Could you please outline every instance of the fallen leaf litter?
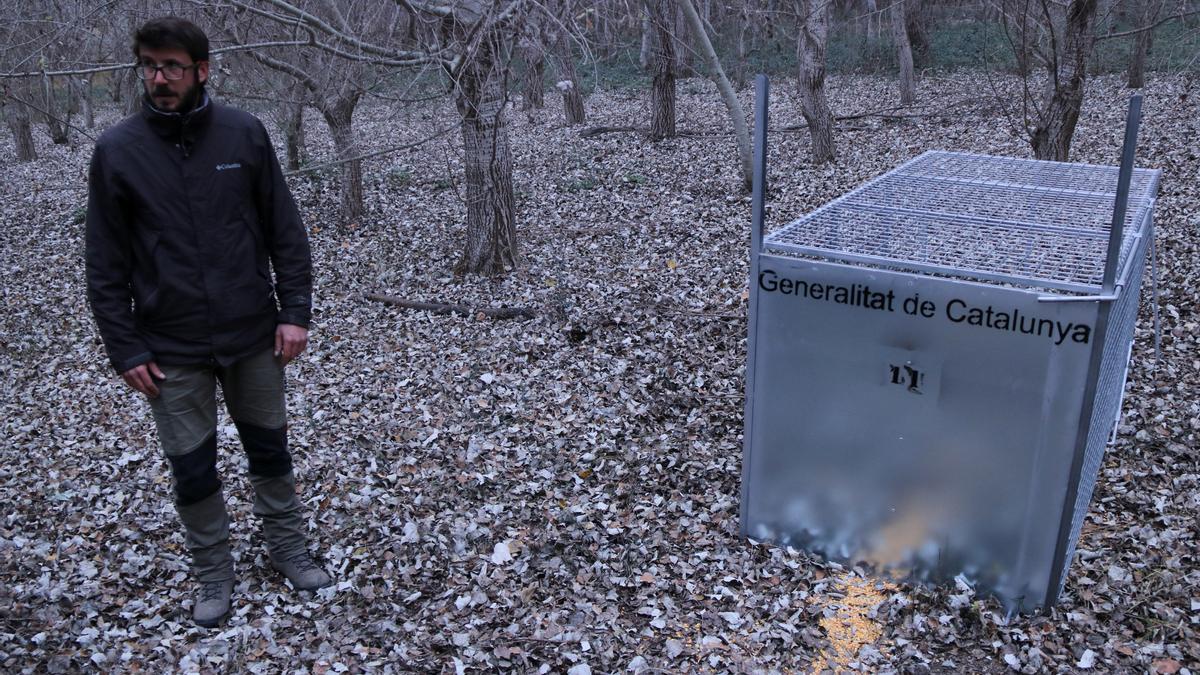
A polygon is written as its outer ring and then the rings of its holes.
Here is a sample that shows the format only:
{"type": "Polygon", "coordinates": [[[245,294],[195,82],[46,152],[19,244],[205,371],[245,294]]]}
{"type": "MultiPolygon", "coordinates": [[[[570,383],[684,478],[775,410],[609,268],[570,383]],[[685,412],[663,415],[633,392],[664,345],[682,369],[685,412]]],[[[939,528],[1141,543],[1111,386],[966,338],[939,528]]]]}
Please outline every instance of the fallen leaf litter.
{"type": "MultiPolygon", "coordinates": [[[[733,147],[725,136],[683,137],[651,145],[632,133],[583,138],[564,126],[555,100],[536,122],[511,116],[522,267],[504,278],[455,280],[449,273],[459,251],[464,208],[451,186],[462,166],[457,138],[366,162],[368,217],[353,230],[336,227],[333,177],[314,174],[291,181],[312,235],[317,266],[316,321],[312,343],[291,374],[292,441],[318,550],[339,584],[313,599],[294,595],[270,572],[251,516],[241,455],[231,434],[221,434],[222,473],[229,491],[239,576],[230,623],[213,633],[189,625],[187,560],[169,500],[170,488],[145,407],[108,370],[83,298],[80,221],[88,147],[54,146],[38,133],[39,163],[14,165],[10,136],[0,134],[0,302],[0,432],[0,667],[6,670],[371,671],[512,669],[577,673],[626,670],[802,672],[826,662],[869,672],[1138,672],[1200,669],[1199,533],[1200,331],[1200,159],[1191,140],[1200,136],[1194,82],[1183,76],[1157,76],[1149,83],[1139,163],[1165,171],[1157,212],[1164,358],[1156,364],[1148,301],[1139,324],[1124,418],[1108,454],[1062,602],[1049,616],[1007,619],[995,604],[955,585],[929,588],[900,583],[879,604],[873,590],[849,584],[837,603],[823,598],[832,566],[798,552],[746,543],[738,532],[749,204],[738,188],[733,147]],[[363,300],[367,292],[471,307],[533,307],[539,316],[522,322],[417,312],[363,300]],[[387,181],[392,169],[413,177],[401,186],[387,181]],[[822,623],[835,604],[845,623],[822,623]]],[[[839,162],[811,168],[804,133],[776,133],[772,143],[770,223],[804,213],[929,148],[1029,157],[1028,145],[1004,116],[1020,89],[999,76],[968,72],[922,79],[917,119],[864,118],[838,132],[839,162]]],[[[1118,158],[1127,89],[1118,77],[1093,77],[1072,148],[1075,161],[1111,164],[1118,158]]],[[[451,108],[364,108],[355,120],[360,134],[381,146],[421,139],[451,108]]],[[[830,77],[831,104],[840,114],[871,110],[896,96],[892,78],[830,77]]],[[[726,113],[705,81],[680,84],[680,128],[719,133],[726,113]]],[[[647,114],[640,92],[612,91],[588,98],[591,123],[624,127],[647,114]]],[[[792,82],[777,79],[771,120],[780,127],[801,123],[792,82]]],[[[314,116],[308,122],[310,162],[332,159],[328,135],[314,116]]]]}

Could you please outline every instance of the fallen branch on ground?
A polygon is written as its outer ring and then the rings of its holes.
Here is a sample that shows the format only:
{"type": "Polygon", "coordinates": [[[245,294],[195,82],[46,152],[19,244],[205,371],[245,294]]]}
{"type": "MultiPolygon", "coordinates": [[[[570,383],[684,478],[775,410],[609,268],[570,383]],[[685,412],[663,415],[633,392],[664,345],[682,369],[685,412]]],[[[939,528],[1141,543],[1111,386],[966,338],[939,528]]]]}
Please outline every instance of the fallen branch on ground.
{"type": "Polygon", "coordinates": [[[578,134],[582,138],[590,138],[608,133],[621,132],[637,132],[646,133],[648,129],[629,126],[618,127],[598,126],[585,129],[578,134]]]}
{"type": "Polygon", "coordinates": [[[509,319],[520,318],[529,319],[536,318],[537,314],[533,309],[520,307],[510,308],[506,307],[494,308],[490,307],[474,308],[464,305],[446,303],[414,301],[387,295],[373,293],[366,295],[367,299],[410,309],[428,311],[442,315],[455,313],[469,316],[482,315],[496,319],[509,319]]]}

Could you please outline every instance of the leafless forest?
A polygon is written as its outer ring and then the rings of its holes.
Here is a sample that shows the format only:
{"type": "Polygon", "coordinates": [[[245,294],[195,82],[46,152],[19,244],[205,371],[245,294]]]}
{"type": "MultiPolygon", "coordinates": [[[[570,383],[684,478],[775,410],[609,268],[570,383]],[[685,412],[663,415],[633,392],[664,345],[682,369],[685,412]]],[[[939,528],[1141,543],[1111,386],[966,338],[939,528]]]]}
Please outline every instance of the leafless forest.
{"type": "Polygon", "coordinates": [[[1196,307],[1200,304],[1200,4],[1192,0],[790,0],[421,1],[305,0],[28,0],[0,7],[0,103],[8,132],[0,134],[0,375],[3,379],[0,485],[0,668],[9,672],[147,671],[636,672],[1197,672],[1200,667],[1200,332],[1196,307]],[[747,320],[751,83],[755,71],[772,75],[769,225],[779,226],[931,148],[1115,165],[1130,93],[1146,96],[1138,165],[1164,170],[1156,213],[1157,297],[1146,283],[1124,408],[1060,604],[1044,615],[1012,617],[967,586],[921,587],[738,536],[747,320]],[[232,619],[219,631],[190,623],[188,562],[147,405],[110,370],[84,298],[82,239],[87,165],[95,137],[141,105],[129,45],[135,26],[166,10],[194,19],[214,42],[212,96],[260,115],[270,130],[313,241],[317,285],[312,346],[290,370],[291,437],[319,555],[338,582],[314,597],[293,593],[270,569],[252,515],[244,461],[228,419],[220,438],[239,575],[232,619]],[[1161,315],[1159,353],[1151,317],[1155,300],[1161,315]]]}

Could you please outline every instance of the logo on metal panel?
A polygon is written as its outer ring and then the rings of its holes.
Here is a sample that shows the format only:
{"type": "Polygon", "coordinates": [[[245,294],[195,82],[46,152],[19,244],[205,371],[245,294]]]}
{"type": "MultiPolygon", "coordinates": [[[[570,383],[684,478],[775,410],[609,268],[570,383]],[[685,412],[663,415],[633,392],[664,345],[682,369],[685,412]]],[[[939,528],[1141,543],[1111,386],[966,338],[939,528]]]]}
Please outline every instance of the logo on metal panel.
{"type": "Polygon", "coordinates": [[[925,380],[925,373],[913,367],[911,363],[907,363],[903,365],[889,364],[889,382],[894,385],[899,385],[905,387],[908,392],[920,395],[924,394],[923,388],[925,380]]]}

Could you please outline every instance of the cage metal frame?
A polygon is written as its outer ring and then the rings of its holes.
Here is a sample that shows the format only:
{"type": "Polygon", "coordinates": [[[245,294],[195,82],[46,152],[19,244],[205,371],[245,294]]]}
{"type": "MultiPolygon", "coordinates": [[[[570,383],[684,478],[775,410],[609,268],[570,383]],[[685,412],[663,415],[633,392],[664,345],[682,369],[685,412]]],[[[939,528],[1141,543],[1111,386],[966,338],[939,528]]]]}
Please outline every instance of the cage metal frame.
{"type": "MultiPolygon", "coordinates": [[[[944,277],[971,283],[998,284],[1036,292],[1041,302],[1095,302],[1098,306],[1095,330],[1099,338],[1092,346],[1080,420],[1049,581],[1040,609],[1047,612],[1061,595],[1109,441],[1115,434],[1127,378],[1147,254],[1153,256],[1153,212],[1161,171],[1132,167],[1141,111],[1141,96],[1131,99],[1120,166],[1042,161],[943,151],[926,152],[767,235],[765,225],[769,82],[759,74],[756,87],[750,274],[750,298],[741,504],[746,505],[752,428],[758,279],[761,256],[779,255],[944,277]],[[991,235],[995,241],[974,258],[953,258],[956,241],[937,240],[938,235],[991,235]],[[953,186],[958,199],[951,204],[939,199],[935,188],[953,186]]],[[[747,515],[743,507],[741,532],[748,536],[747,515]]]]}
{"type": "MultiPolygon", "coordinates": [[[[883,266],[906,271],[1022,287],[1091,294],[1102,287],[1115,191],[1095,189],[1119,181],[1117,167],[997,157],[961,152],[929,151],[776,230],[763,240],[767,251],[837,262],[883,266]]],[[[1159,178],[1159,171],[1138,169],[1131,176],[1134,207],[1124,217],[1121,241],[1121,260],[1128,263],[1130,251],[1137,247],[1159,178]]]]}

